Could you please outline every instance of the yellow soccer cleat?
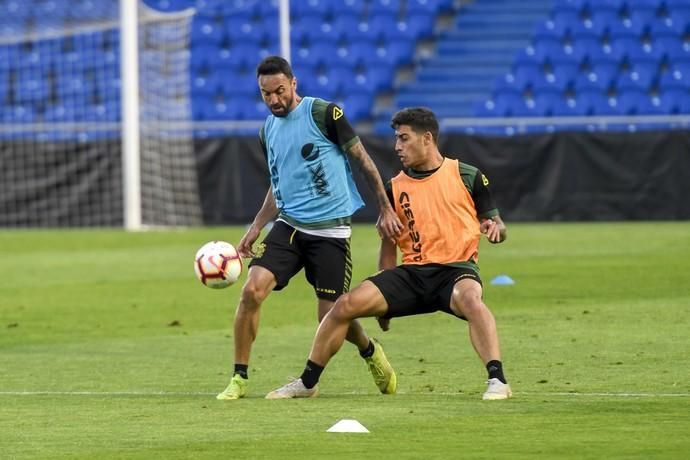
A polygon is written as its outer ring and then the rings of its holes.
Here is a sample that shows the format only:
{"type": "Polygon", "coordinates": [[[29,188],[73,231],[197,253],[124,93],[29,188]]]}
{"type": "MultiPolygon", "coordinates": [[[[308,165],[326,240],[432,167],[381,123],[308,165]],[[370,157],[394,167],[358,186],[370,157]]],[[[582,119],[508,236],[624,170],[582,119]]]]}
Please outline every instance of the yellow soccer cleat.
{"type": "Polygon", "coordinates": [[[383,394],[394,394],[397,389],[397,377],[384,352],[382,346],[378,340],[371,338],[374,345],[374,352],[371,357],[365,358],[365,360],[374,379],[376,385],[383,394]]]}
{"type": "Polygon", "coordinates": [[[216,396],[216,399],[221,400],[234,400],[242,398],[246,396],[248,391],[248,379],[244,379],[239,374],[235,374],[228,385],[225,390],[216,396]]]}

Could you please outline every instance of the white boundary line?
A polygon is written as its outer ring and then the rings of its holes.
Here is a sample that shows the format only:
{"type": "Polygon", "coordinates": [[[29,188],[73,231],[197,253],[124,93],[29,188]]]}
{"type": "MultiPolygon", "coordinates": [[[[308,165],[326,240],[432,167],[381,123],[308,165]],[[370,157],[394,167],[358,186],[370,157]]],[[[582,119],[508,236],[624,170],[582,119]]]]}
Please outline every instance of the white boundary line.
{"type": "MultiPolygon", "coordinates": [[[[216,393],[203,392],[129,391],[0,391],[0,396],[102,396],[106,397],[111,396],[162,396],[166,397],[170,396],[174,397],[179,396],[215,396],[216,393]]],[[[685,398],[690,397],[690,393],[620,393],[598,392],[518,392],[515,397],[525,396],[532,397],[602,397],[625,398],[685,398]]],[[[405,393],[399,392],[398,394],[406,395],[429,396],[464,396],[468,394],[462,393],[434,392],[428,393],[405,393]]],[[[350,393],[327,393],[331,396],[365,396],[370,393],[362,393],[352,392],[350,393]]]]}

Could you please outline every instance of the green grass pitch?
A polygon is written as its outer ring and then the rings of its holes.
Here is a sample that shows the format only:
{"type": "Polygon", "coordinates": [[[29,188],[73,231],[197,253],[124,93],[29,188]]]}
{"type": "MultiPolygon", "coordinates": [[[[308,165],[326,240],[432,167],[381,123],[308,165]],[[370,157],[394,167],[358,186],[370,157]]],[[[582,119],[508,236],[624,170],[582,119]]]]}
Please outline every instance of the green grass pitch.
{"type": "MultiPolygon", "coordinates": [[[[378,394],[364,363],[347,343],[322,376],[320,397],[308,400],[266,401],[262,396],[301,372],[316,328],[315,300],[301,274],[265,303],[250,366],[250,398],[222,403],[214,398],[227,384],[232,363],[232,318],[242,282],[219,292],[203,287],[193,275],[194,252],[207,240],[224,239],[236,244],[244,229],[235,227],[127,234],[118,230],[0,231],[0,459],[197,459],[448,459],[523,458],[528,459],[689,458],[690,438],[690,222],[576,224],[511,224],[504,245],[482,244],[480,261],[487,303],[497,317],[507,376],[516,395],[509,401],[481,402],[486,375],[469,342],[466,323],[441,314],[392,320],[391,331],[382,333],[372,318],[362,321],[370,334],[381,339],[399,377],[399,394],[390,397],[378,394]],[[370,430],[369,434],[326,433],[340,419],[356,419],[370,430]],[[517,281],[514,286],[493,286],[489,280],[503,273],[517,281]]],[[[378,241],[372,225],[355,226],[353,238],[354,282],[375,271],[378,241]]]]}

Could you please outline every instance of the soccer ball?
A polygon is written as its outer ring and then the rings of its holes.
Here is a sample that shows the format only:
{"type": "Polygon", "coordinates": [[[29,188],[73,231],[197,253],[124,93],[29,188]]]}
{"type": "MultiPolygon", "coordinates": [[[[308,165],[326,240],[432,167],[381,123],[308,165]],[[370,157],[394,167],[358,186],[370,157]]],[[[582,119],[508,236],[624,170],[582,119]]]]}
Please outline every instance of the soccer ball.
{"type": "Polygon", "coordinates": [[[233,245],[223,241],[212,241],[203,245],[196,253],[194,264],[194,268],[197,278],[205,285],[211,288],[218,289],[227,287],[236,282],[242,271],[243,265],[241,257],[233,245]]]}

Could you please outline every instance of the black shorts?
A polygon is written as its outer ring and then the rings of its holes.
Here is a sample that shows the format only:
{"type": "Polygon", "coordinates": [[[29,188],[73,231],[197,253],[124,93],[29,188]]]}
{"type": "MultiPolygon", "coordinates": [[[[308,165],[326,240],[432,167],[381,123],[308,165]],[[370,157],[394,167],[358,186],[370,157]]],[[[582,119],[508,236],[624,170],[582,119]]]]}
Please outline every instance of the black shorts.
{"type": "Polygon", "coordinates": [[[256,265],[266,268],[274,274],[277,282],[275,290],[281,290],[286,286],[291,278],[304,268],[307,281],[313,286],[317,297],[321,299],[334,301],[344,292],[349,290],[352,273],[352,265],[349,238],[333,238],[314,236],[299,231],[282,221],[277,221],[261,243],[256,249],[257,256],[250,261],[249,267],[256,265]]]}
{"type": "Polygon", "coordinates": [[[388,305],[388,310],[384,318],[391,318],[436,312],[441,311],[458,317],[450,308],[450,302],[454,285],[463,278],[469,278],[481,283],[478,273],[470,268],[439,265],[425,265],[421,266],[407,265],[402,265],[390,270],[386,270],[367,279],[374,283],[382,293],[388,305]]]}

